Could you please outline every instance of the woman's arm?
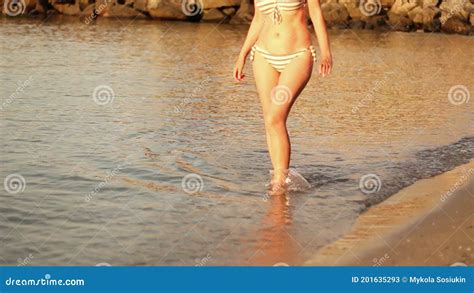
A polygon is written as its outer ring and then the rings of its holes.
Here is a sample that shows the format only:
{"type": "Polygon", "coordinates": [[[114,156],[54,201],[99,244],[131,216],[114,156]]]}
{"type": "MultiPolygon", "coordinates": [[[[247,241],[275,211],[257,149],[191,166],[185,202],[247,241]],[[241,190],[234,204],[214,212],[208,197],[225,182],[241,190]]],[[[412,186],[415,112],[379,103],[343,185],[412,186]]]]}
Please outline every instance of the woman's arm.
{"type": "Polygon", "coordinates": [[[307,0],[309,13],[318,41],[321,53],[321,60],[319,70],[319,72],[323,77],[331,73],[332,68],[332,57],[330,48],[328,35],[325,20],[321,8],[320,4],[320,0],[307,0]]]}
{"type": "Polygon", "coordinates": [[[255,8],[254,16],[253,18],[249,29],[245,40],[240,53],[239,56],[240,57],[245,59],[250,51],[252,46],[254,45],[258,38],[259,34],[261,28],[263,23],[263,19],[261,13],[259,9],[255,8]]]}
{"type": "Polygon", "coordinates": [[[255,9],[254,16],[247,34],[246,38],[239,54],[238,59],[234,68],[234,77],[238,82],[244,78],[243,70],[244,64],[245,66],[245,61],[252,47],[257,40],[263,23],[263,18],[260,11],[256,7],[255,9]]]}

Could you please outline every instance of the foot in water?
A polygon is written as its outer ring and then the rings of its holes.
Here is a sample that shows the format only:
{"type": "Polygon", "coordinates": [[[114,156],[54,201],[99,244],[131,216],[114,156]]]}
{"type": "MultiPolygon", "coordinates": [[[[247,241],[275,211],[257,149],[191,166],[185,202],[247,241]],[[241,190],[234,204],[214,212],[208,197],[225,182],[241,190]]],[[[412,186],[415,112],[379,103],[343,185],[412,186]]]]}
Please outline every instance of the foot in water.
{"type": "Polygon", "coordinates": [[[305,191],[311,188],[311,186],[305,178],[294,169],[290,168],[291,169],[287,169],[275,172],[276,171],[272,170],[270,172],[272,178],[270,183],[268,187],[270,187],[268,191],[270,195],[274,195],[283,194],[289,191],[300,192],[305,191]]]}

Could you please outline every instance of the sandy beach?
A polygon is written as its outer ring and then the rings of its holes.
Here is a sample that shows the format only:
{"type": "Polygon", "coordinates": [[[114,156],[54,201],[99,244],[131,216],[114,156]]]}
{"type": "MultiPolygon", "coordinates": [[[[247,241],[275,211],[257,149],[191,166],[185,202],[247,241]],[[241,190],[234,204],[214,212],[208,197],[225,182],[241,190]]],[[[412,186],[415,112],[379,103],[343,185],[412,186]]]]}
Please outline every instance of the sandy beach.
{"type": "Polygon", "coordinates": [[[430,178],[421,180],[397,193],[385,201],[368,209],[357,221],[350,233],[338,240],[320,249],[317,253],[306,265],[405,266],[421,265],[436,266],[463,265],[474,265],[474,219],[473,215],[474,197],[474,159],[470,162],[440,175],[430,178]]]}

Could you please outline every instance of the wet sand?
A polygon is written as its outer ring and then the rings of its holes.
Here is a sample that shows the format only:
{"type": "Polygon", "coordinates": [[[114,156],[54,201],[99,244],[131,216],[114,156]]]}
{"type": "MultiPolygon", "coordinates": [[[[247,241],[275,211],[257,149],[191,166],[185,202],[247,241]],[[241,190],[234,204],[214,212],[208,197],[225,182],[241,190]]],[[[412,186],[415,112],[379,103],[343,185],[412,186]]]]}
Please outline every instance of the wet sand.
{"type": "Polygon", "coordinates": [[[357,221],[350,233],[338,240],[320,249],[317,253],[306,265],[321,265],[406,266],[429,265],[427,266],[474,265],[474,159],[470,162],[440,175],[430,178],[421,180],[397,193],[385,201],[368,209],[357,221]]]}

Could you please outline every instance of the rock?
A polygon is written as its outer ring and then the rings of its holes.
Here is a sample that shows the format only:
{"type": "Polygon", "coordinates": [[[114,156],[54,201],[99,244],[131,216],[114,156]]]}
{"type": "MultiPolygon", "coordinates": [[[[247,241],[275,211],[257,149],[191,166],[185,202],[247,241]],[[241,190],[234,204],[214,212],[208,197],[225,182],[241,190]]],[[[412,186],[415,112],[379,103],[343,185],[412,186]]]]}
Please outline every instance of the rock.
{"type": "Polygon", "coordinates": [[[382,6],[383,7],[388,8],[392,7],[395,1],[396,0],[380,0],[380,2],[382,6]]]}
{"type": "Polygon", "coordinates": [[[457,16],[453,16],[445,21],[446,22],[441,22],[441,31],[448,33],[457,34],[461,34],[466,35],[470,33],[471,29],[470,25],[465,21],[457,16]]]}
{"type": "MultiPolygon", "coordinates": [[[[82,15],[85,17],[85,21],[89,21],[91,17],[94,20],[97,16],[109,17],[128,18],[145,18],[146,16],[142,13],[132,7],[135,1],[131,0],[97,0],[96,4],[90,4],[95,6],[92,11],[90,5],[83,9],[82,15]]],[[[87,2],[90,0],[82,0],[81,1],[87,2]]]]}
{"type": "Polygon", "coordinates": [[[38,0],[35,10],[39,12],[37,13],[41,13],[45,16],[57,14],[59,13],[57,10],[56,11],[52,5],[51,0],[38,0]]]}
{"type": "Polygon", "coordinates": [[[60,13],[66,15],[78,16],[82,14],[81,13],[80,7],[78,2],[74,3],[76,4],[71,4],[60,2],[56,1],[58,0],[53,0],[51,3],[55,10],[56,10],[60,13]]]}
{"type": "Polygon", "coordinates": [[[224,20],[227,16],[220,11],[220,10],[216,8],[211,8],[213,9],[208,9],[204,10],[202,20],[207,21],[220,21],[224,20]]]}
{"type": "Polygon", "coordinates": [[[223,7],[238,6],[240,5],[241,0],[199,0],[202,2],[203,8],[204,9],[219,8],[223,7]]]}
{"type": "Polygon", "coordinates": [[[236,10],[236,8],[232,7],[225,7],[227,8],[223,8],[222,11],[226,16],[230,16],[234,14],[235,14],[236,10]]]}
{"type": "Polygon", "coordinates": [[[474,26],[474,12],[470,14],[470,22],[471,26],[474,26]]]}
{"type": "Polygon", "coordinates": [[[321,6],[323,13],[325,19],[328,26],[331,27],[335,26],[340,27],[347,27],[348,25],[349,18],[349,14],[347,10],[344,5],[337,3],[325,3],[321,5],[321,6]]]}
{"type": "Polygon", "coordinates": [[[409,31],[413,30],[414,26],[412,21],[408,18],[408,16],[396,14],[390,11],[388,14],[388,23],[393,30],[404,31],[409,31]]]}
{"type": "Polygon", "coordinates": [[[422,7],[418,6],[417,6],[412,9],[413,10],[408,11],[407,15],[413,22],[413,19],[417,16],[415,15],[421,14],[423,10],[422,7]]]}
{"type": "Polygon", "coordinates": [[[474,1],[472,0],[468,1],[466,1],[466,6],[465,4],[466,9],[467,9],[471,12],[469,13],[474,13],[474,1]]]}
{"type": "Polygon", "coordinates": [[[473,5],[467,0],[443,0],[443,1],[439,7],[441,9],[442,13],[442,23],[447,21],[451,17],[455,16],[463,20],[468,20],[473,5]]]}
{"type": "MultiPolygon", "coordinates": [[[[346,5],[351,4],[358,5],[359,1],[360,0],[338,0],[340,1],[335,1],[335,3],[337,3],[342,4],[346,6],[346,5]]],[[[321,1],[322,4],[325,1],[321,1]]]]}
{"type": "Polygon", "coordinates": [[[135,0],[133,4],[133,8],[141,12],[147,12],[147,10],[148,0],[135,0]]]}
{"type": "Polygon", "coordinates": [[[247,24],[251,22],[253,17],[254,9],[254,7],[249,0],[242,0],[240,3],[240,7],[237,11],[235,15],[231,18],[230,23],[233,24],[247,24]]]}
{"type": "Polygon", "coordinates": [[[409,11],[413,9],[418,6],[419,6],[419,0],[396,0],[390,9],[390,13],[402,16],[407,16],[409,11]]]}
{"type": "Polygon", "coordinates": [[[417,28],[419,28],[423,27],[423,15],[422,11],[419,13],[418,13],[411,19],[417,28]]]}
{"type": "Polygon", "coordinates": [[[185,20],[191,16],[196,16],[202,13],[202,7],[191,7],[187,6],[182,9],[182,5],[175,1],[169,0],[148,0],[147,8],[149,13],[151,17],[155,18],[164,19],[181,20],[185,20]]]}
{"type": "Polygon", "coordinates": [[[96,4],[94,3],[86,7],[82,12],[82,19],[81,19],[84,23],[88,25],[94,22],[98,17],[99,16],[96,9],[96,4]]]}
{"type": "Polygon", "coordinates": [[[361,20],[351,20],[349,24],[349,27],[352,29],[363,29],[365,26],[365,22],[361,20]]]}
{"type": "Polygon", "coordinates": [[[423,0],[422,5],[423,8],[434,7],[436,7],[440,1],[441,0],[423,0]]]}
{"type": "Polygon", "coordinates": [[[356,2],[352,2],[344,4],[348,12],[351,19],[354,20],[360,20],[364,17],[358,3],[360,1],[354,1],[356,2]]]}
{"type": "Polygon", "coordinates": [[[76,0],[74,1],[78,2],[80,10],[82,11],[88,6],[93,3],[89,3],[89,0],[76,0]]]}
{"type": "Polygon", "coordinates": [[[36,0],[27,0],[25,1],[26,5],[25,13],[29,13],[36,8],[37,4],[38,1],[36,0]]]}
{"type": "MultiPolygon", "coordinates": [[[[95,18],[99,15],[103,15],[106,11],[108,6],[111,5],[112,1],[111,3],[112,0],[97,0],[97,2],[90,5],[94,5],[94,15],[97,15],[93,18],[95,18]]],[[[85,8],[89,10],[90,10],[90,7],[85,8]]],[[[91,15],[93,14],[88,14],[91,15]]]]}
{"type": "Polygon", "coordinates": [[[45,14],[48,9],[53,9],[53,8],[49,2],[47,1],[49,0],[38,0],[35,9],[38,13],[42,13],[45,14]]]}
{"type": "Polygon", "coordinates": [[[441,14],[440,8],[434,7],[423,8],[423,30],[427,32],[439,32],[441,28],[441,24],[439,18],[441,14]]]}
{"type": "Polygon", "coordinates": [[[378,16],[368,17],[367,16],[364,20],[365,22],[365,28],[373,30],[374,29],[378,29],[384,27],[386,27],[387,24],[386,19],[385,17],[381,15],[376,15],[378,16]]]}
{"type": "Polygon", "coordinates": [[[88,24],[92,22],[96,17],[95,11],[96,7],[95,8],[96,4],[95,3],[89,5],[82,10],[81,15],[82,16],[84,17],[84,21],[88,24]]]}
{"type": "Polygon", "coordinates": [[[138,11],[126,5],[119,5],[115,4],[117,5],[108,5],[105,10],[103,14],[104,17],[110,17],[129,18],[145,18],[145,15],[138,11]]]}
{"type": "Polygon", "coordinates": [[[416,28],[421,28],[423,24],[423,8],[419,7],[421,6],[416,6],[416,7],[409,11],[408,13],[408,17],[414,24],[416,28]]]}

